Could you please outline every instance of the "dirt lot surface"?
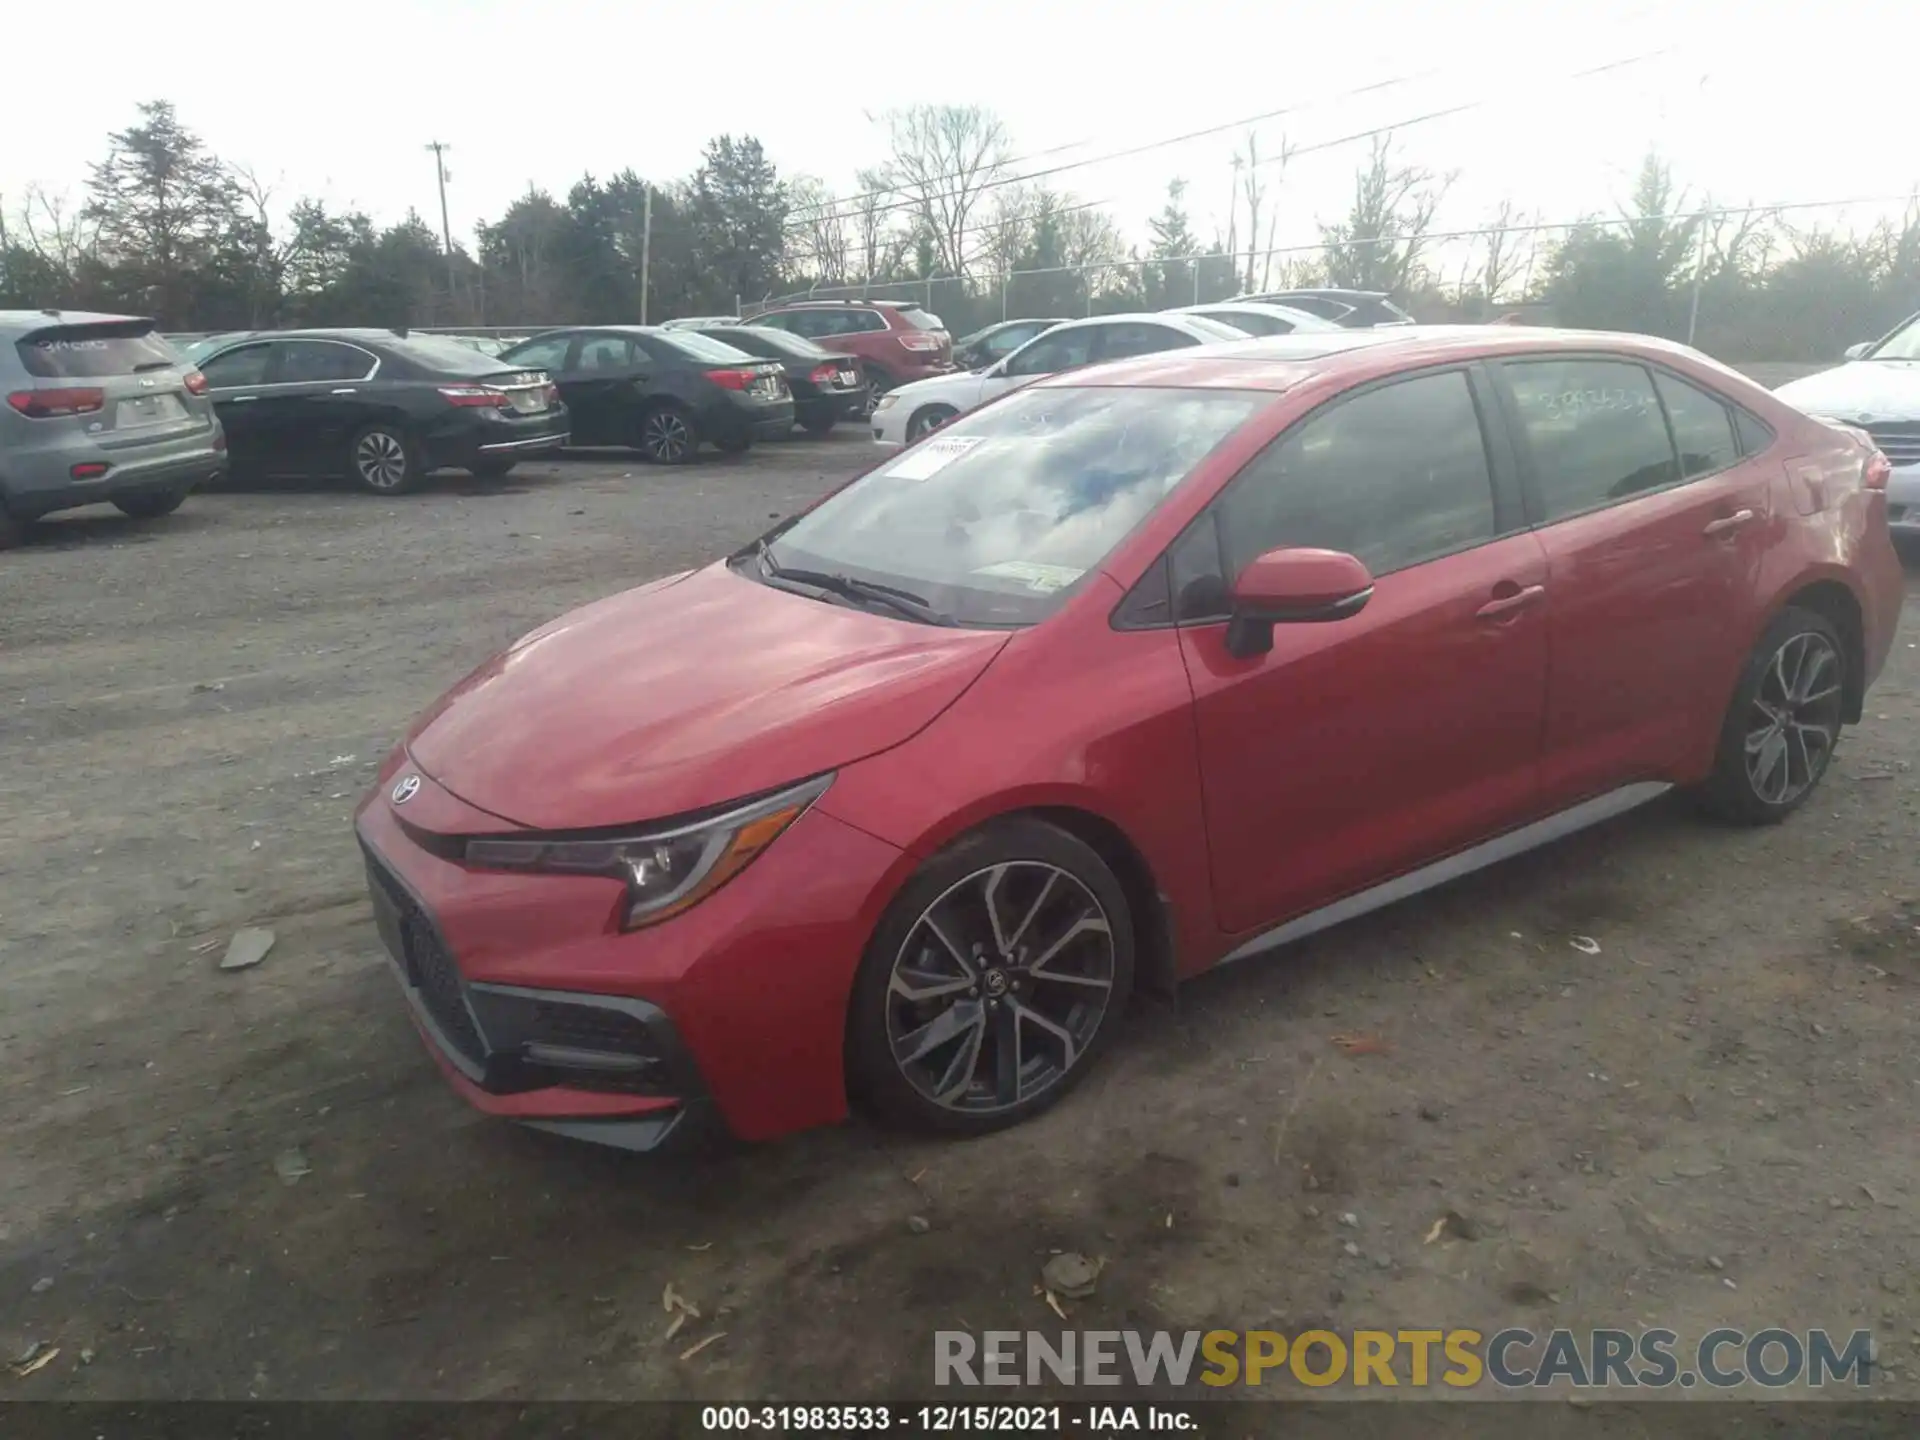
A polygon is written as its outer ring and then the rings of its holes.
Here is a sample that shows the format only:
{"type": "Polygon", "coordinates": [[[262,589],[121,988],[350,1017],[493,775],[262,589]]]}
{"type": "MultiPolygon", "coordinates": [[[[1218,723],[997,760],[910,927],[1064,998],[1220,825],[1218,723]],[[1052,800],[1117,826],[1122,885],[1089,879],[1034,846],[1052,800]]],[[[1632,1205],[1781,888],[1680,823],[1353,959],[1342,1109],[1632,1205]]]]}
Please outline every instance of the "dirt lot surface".
{"type": "Polygon", "coordinates": [[[376,762],[414,714],[491,650],[575,603],[714,556],[820,493],[865,458],[856,442],[765,447],[744,460],[661,473],[619,457],[530,466],[495,488],[454,481],[390,502],[311,489],[204,496],[158,525],[84,512],[0,559],[0,1339],[9,1359],[37,1340],[60,1354],[29,1376],[0,1371],[0,1394],[18,1397],[867,1397],[928,1391],[935,1328],[1062,1329],[1033,1286],[1052,1248],[1104,1258],[1096,1295],[1069,1305],[1076,1328],[1533,1325],[1872,1327],[1891,1391],[1920,1393],[1920,1082],[1912,1015],[1920,974],[1920,605],[1816,803],[1779,830],[1727,833],[1665,804],[1136,1009],[1123,1045],[1069,1102],[1022,1130],[968,1145],[911,1142],[855,1124],[700,1163],[646,1163],[471,1115],[422,1052],[376,944],[348,817],[376,762]],[[243,925],[271,925],[278,943],[256,969],[221,973],[218,946],[243,925]],[[661,1296],[669,1282],[702,1312],[668,1342],[661,1296]],[[1385,1048],[1350,1054],[1332,1036],[1379,1036],[1385,1048]],[[1448,1209],[1466,1234],[1423,1240],[1448,1209]]]}

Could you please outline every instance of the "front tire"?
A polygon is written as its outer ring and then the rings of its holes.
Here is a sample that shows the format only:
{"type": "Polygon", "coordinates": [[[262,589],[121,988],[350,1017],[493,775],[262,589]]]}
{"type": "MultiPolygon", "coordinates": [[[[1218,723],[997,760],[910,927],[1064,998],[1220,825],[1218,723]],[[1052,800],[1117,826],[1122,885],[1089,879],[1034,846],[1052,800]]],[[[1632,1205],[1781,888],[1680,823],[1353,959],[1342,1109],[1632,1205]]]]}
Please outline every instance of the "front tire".
{"type": "Polygon", "coordinates": [[[1077,1084],[1112,1039],[1133,984],[1134,939],[1128,898],[1112,871],[1090,847],[1071,834],[1033,818],[997,821],[953,844],[928,861],[897,896],[874,933],[856,979],[849,1015],[848,1064],[852,1092],[881,1118],[904,1127],[953,1134],[983,1134],[1019,1123],[1054,1104],[1077,1084]]]}
{"type": "Polygon", "coordinates": [[[635,427],[634,446],[649,463],[665,465],[689,464],[697,453],[699,437],[690,414],[678,405],[663,403],[652,406],[642,413],[635,427]]]}
{"type": "Polygon", "coordinates": [[[157,519],[174,512],[183,502],[188,492],[184,489],[170,489],[114,498],[111,503],[123,514],[131,518],[143,520],[157,519]]]}
{"type": "Polygon", "coordinates": [[[393,423],[383,422],[367,426],[355,434],[349,446],[348,478],[360,488],[370,493],[382,495],[399,495],[416,489],[424,475],[416,448],[403,428],[393,423]]]}
{"type": "Polygon", "coordinates": [[[913,414],[909,420],[905,433],[905,443],[912,444],[923,438],[932,431],[944,425],[957,416],[958,412],[951,405],[935,404],[924,407],[913,414]]]}
{"type": "Polygon", "coordinates": [[[1699,796],[1708,813],[1731,824],[1756,825],[1779,823],[1806,801],[1828,769],[1842,727],[1847,676],[1844,646],[1834,626],[1823,615],[1789,606],[1768,626],[1745,666],[1723,724],[1714,770],[1699,796]]]}

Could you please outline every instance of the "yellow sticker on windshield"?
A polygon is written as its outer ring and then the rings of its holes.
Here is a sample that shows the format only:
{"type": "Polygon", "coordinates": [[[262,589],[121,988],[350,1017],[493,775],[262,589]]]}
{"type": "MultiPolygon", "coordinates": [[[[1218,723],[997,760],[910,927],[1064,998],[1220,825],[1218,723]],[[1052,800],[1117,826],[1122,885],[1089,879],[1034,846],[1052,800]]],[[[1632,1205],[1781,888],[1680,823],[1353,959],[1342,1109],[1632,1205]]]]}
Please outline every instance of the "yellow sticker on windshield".
{"type": "Polygon", "coordinates": [[[1056,591],[1074,583],[1085,571],[1075,568],[1028,561],[1004,561],[976,569],[972,574],[1023,581],[1030,589],[1045,593],[1056,591]]]}

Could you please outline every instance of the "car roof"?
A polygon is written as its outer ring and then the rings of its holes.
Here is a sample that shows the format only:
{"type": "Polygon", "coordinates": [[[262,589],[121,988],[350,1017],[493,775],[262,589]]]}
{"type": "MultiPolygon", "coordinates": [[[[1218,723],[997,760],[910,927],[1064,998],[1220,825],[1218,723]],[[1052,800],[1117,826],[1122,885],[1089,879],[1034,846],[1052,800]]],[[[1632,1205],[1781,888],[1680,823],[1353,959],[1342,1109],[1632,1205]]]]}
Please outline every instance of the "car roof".
{"type": "Polygon", "coordinates": [[[1362,330],[1316,331],[1213,344],[1106,362],[1038,380],[1037,385],[1061,387],[1090,384],[1243,389],[1281,391],[1322,376],[1362,380],[1436,363],[1527,354],[1605,351],[1625,357],[1681,359],[1740,381],[1738,373],[1686,346],[1655,337],[1621,332],[1480,325],[1411,325],[1362,330]]]}
{"type": "Polygon", "coordinates": [[[1178,307],[1170,313],[1196,314],[1205,317],[1216,313],[1242,311],[1268,315],[1297,323],[1304,320],[1314,327],[1339,328],[1326,318],[1273,301],[1237,300],[1223,300],[1178,307]]]}
{"type": "Polygon", "coordinates": [[[0,332],[18,334],[65,325],[153,323],[149,317],[110,313],[73,310],[0,310],[0,332]]]}
{"type": "Polygon", "coordinates": [[[1083,328],[1094,325],[1118,323],[1138,323],[1171,324],[1190,333],[1205,335],[1206,331],[1196,328],[1188,329],[1188,325],[1193,319],[1206,317],[1187,314],[1181,311],[1160,311],[1156,312],[1124,312],[1083,317],[1059,322],[1046,333],[1050,334],[1057,330],[1083,328]]]}

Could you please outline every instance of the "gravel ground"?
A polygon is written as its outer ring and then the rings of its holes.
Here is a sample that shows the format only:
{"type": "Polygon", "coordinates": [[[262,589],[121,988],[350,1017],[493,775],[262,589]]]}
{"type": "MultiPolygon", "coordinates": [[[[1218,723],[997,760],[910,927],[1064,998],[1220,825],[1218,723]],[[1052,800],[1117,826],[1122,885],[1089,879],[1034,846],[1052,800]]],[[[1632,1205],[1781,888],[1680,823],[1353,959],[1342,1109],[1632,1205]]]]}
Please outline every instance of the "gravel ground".
{"type": "Polygon", "coordinates": [[[309,488],[206,495],[157,525],[86,512],[56,521],[0,565],[0,1350],[56,1345],[60,1355],[0,1394],[48,1397],[811,1397],[836,1400],[928,1389],[935,1328],[1061,1328],[1033,1288],[1049,1250],[1069,1247],[1107,1261],[1094,1297],[1069,1305],[1077,1328],[1664,1324],[1692,1337],[1715,1325],[1874,1328],[1891,1391],[1920,1394],[1920,1170],[1910,1006],[1920,975],[1918,608],[1817,802],[1782,829],[1731,834],[1665,804],[1135,1009],[1123,1045],[1068,1103],[1018,1131],[967,1145],[914,1142],[852,1124],[700,1163],[663,1164],[574,1145],[469,1114],[421,1051],[376,946],[349,824],[356,795],[410,717],[491,650],[562,609],[729,549],[846,476],[869,452],[852,441],[781,446],[669,473],[613,456],[525,467],[496,487],[455,481],[389,502],[309,488]],[[220,973],[218,947],[242,925],[271,925],[278,943],[255,970],[220,973]],[[661,1296],[669,1282],[702,1312],[668,1342],[661,1296]],[[1422,1239],[1449,1208],[1474,1238],[1422,1239]],[[1330,1043],[1357,1032],[1384,1042],[1370,1054],[1330,1043]]]}

